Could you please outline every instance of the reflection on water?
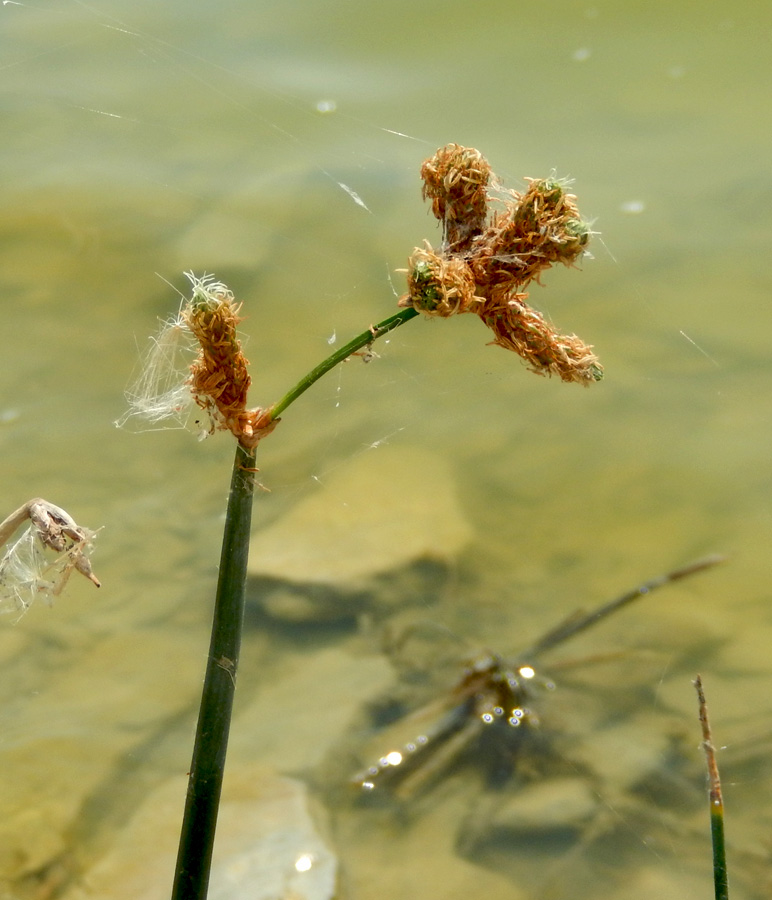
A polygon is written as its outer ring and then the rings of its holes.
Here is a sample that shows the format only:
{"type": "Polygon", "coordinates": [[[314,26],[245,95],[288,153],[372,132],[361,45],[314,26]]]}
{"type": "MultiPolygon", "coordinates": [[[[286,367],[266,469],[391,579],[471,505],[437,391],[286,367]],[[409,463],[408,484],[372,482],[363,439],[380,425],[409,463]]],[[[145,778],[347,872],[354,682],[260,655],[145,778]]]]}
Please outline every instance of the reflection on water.
{"type": "MultiPolygon", "coordinates": [[[[704,896],[710,890],[706,812],[674,787],[671,749],[686,757],[699,741],[691,679],[699,669],[706,686],[723,767],[733,866],[760,874],[736,896],[763,897],[771,787],[764,750],[741,752],[769,730],[767,173],[758,169],[770,122],[765,114],[770,11],[746,0],[720,9],[689,2],[608,8],[556,2],[536,16],[520,4],[445,5],[442,18],[393,0],[374,6],[272,7],[235,1],[197,9],[108,1],[3,6],[1,515],[43,495],[94,527],[102,525],[95,565],[104,584],[98,599],[83,584],[0,629],[0,884],[13,897],[80,896],[84,877],[122,839],[124,825],[159,785],[180,777],[182,804],[232,450],[226,439],[197,442],[176,430],[133,436],[112,428],[144,339],[180,302],[181,271],[215,272],[244,304],[255,401],[263,406],[281,394],[329,348],[392,311],[404,277],[394,272],[423,238],[438,239],[420,197],[418,169],[425,155],[450,140],[479,147],[508,183],[553,171],[574,177],[583,215],[596,219],[595,258],[579,271],[550,272],[532,298],[559,326],[595,343],[607,380],[587,391],[533,377],[508,355],[486,345],[485,329],[470,321],[429,322],[418,319],[383,342],[372,364],[347,364],[311,390],[262,449],[255,528],[266,529],[362,454],[417,447],[449,472],[473,538],[450,579],[424,603],[323,626],[253,617],[246,637],[231,755],[234,771],[246,760],[299,777],[351,735],[363,705],[394,688],[382,630],[424,619],[475,647],[510,652],[571,610],[714,549],[729,554],[729,564],[696,582],[678,586],[577,640],[575,654],[623,655],[563,680],[548,703],[575,767],[616,824],[553,846],[517,836],[545,871],[520,879],[526,856],[496,807],[497,836],[460,846],[459,834],[483,807],[469,774],[451,780],[403,829],[391,814],[342,806],[334,827],[344,895],[547,896],[547,885],[577,878],[576,892],[596,896],[704,896]],[[621,793],[613,783],[618,748],[648,747],[653,782],[621,793]],[[628,860],[624,888],[606,876],[610,854],[628,860]]],[[[702,760],[683,762],[694,790],[702,760]]]]}

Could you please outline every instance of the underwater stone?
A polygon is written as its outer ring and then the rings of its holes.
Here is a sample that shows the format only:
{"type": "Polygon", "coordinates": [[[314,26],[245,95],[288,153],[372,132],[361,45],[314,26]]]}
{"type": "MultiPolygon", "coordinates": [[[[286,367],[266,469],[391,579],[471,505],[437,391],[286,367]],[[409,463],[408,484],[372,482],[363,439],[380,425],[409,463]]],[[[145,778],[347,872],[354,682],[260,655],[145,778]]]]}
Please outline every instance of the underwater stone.
{"type": "Polygon", "coordinates": [[[6,630],[0,633],[0,666],[4,667],[11,664],[14,657],[22,653],[26,649],[28,638],[22,631],[6,630]]]}
{"type": "Polygon", "coordinates": [[[470,796],[462,790],[459,794],[448,784],[449,790],[433,797],[431,804],[403,809],[399,815],[380,817],[365,817],[362,807],[355,807],[350,813],[336,817],[335,834],[340,846],[357,849],[346,854],[345,881],[349,890],[345,896],[358,900],[399,900],[415,898],[440,898],[444,900],[534,900],[534,896],[523,887],[519,876],[511,878],[484,865],[479,858],[466,858],[459,854],[458,835],[463,830],[470,796]]]}
{"type": "MultiPolygon", "coordinates": [[[[610,895],[609,900],[650,900],[655,897],[659,900],[683,900],[690,897],[698,897],[705,894],[705,865],[698,865],[698,871],[689,871],[688,866],[689,860],[682,858],[676,860],[676,864],[667,866],[662,864],[662,859],[658,866],[652,866],[635,871],[628,871],[623,886],[610,895]]],[[[708,862],[710,862],[710,851],[708,851],[708,862]]],[[[652,856],[659,851],[652,850],[652,856]]],[[[680,847],[677,852],[682,855],[680,847]]],[[[672,847],[666,848],[672,851],[672,847]]]]}
{"type": "Polygon", "coordinates": [[[472,535],[455,495],[454,479],[448,465],[435,455],[415,448],[387,447],[365,453],[322,480],[321,487],[297,504],[287,515],[265,530],[254,535],[250,550],[248,595],[273,617],[292,622],[340,620],[368,611],[390,609],[416,601],[427,602],[440,590],[452,565],[472,535]]]}
{"type": "Polygon", "coordinates": [[[98,794],[124,758],[129,747],[140,746],[164,721],[188,709],[197,696],[196,681],[201,672],[191,652],[158,626],[155,630],[118,632],[104,636],[90,646],[82,634],[75,638],[67,632],[54,632],[38,626],[43,642],[79,641],[67,650],[68,665],[41,667],[39,680],[32,682],[35,657],[30,650],[30,661],[18,661],[14,677],[6,680],[18,692],[19,702],[10,706],[7,700],[0,747],[0,843],[0,897],[17,896],[17,887],[26,879],[56,876],[57,868],[67,873],[73,856],[69,842],[78,830],[84,807],[98,794]]]}
{"type": "MultiPolygon", "coordinates": [[[[488,820],[487,827],[493,832],[504,830],[513,835],[529,835],[566,829],[577,830],[595,815],[598,807],[598,800],[589,781],[582,778],[559,778],[533,784],[519,789],[506,799],[488,820]]],[[[485,840],[484,836],[478,834],[478,840],[485,840]]]]}
{"type": "Polygon", "coordinates": [[[393,684],[394,672],[383,655],[360,656],[338,641],[334,646],[317,650],[306,648],[291,657],[285,654],[281,672],[263,683],[251,703],[243,703],[235,720],[229,744],[229,759],[244,762],[257,758],[284,773],[309,771],[318,765],[347,731],[358,710],[370,699],[383,693],[393,684]]]}
{"type": "MultiPolygon", "coordinates": [[[[296,780],[278,776],[266,768],[253,764],[229,767],[224,783],[209,893],[210,900],[274,900],[288,896],[300,900],[330,900],[335,894],[338,862],[323,841],[310,814],[306,787],[296,780]]],[[[81,883],[64,894],[63,900],[84,900],[98,896],[102,900],[163,900],[167,898],[176,855],[181,815],[185,797],[186,779],[181,775],[165,781],[149,795],[116,838],[113,847],[86,873],[81,883]]]]}
{"type": "Polygon", "coordinates": [[[577,764],[602,771],[606,793],[621,795],[648,779],[666,764],[670,756],[669,750],[671,741],[665,719],[660,710],[630,716],[622,722],[612,722],[606,727],[597,727],[583,735],[570,749],[570,758],[577,764]]]}

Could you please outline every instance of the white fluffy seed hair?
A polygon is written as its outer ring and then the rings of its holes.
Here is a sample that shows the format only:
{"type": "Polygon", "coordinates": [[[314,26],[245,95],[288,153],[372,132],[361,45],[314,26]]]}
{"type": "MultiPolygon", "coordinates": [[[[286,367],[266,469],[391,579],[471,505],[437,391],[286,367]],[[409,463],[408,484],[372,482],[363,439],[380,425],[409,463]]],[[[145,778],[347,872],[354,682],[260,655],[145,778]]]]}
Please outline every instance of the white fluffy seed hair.
{"type": "MultiPolygon", "coordinates": [[[[0,560],[0,614],[17,612],[22,616],[37,598],[45,598],[49,603],[60,594],[75,566],[75,557],[73,547],[57,555],[44,547],[34,525],[30,524],[23,532],[19,538],[9,545],[4,556],[0,560]]],[[[89,546],[95,535],[86,529],[82,529],[85,540],[72,546],[81,554],[85,545],[89,546]]]]}
{"type": "Polygon", "coordinates": [[[190,365],[197,354],[197,343],[180,313],[164,322],[156,335],[150,338],[150,345],[141,360],[137,377],[124,393],[130,408],[116,423],[119,428],[130,424],[137,426],[137,430],[146,430],[156,427],[186,427],[195,402],[190,387],[190,365]]]}

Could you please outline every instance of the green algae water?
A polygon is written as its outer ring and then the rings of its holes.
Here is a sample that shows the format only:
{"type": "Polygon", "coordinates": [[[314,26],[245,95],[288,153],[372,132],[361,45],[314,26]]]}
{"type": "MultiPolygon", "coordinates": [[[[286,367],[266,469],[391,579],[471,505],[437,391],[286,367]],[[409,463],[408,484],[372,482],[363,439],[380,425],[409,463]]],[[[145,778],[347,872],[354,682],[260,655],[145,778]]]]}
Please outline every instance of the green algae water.
{"type": "MultiPolygon", "coordinates": [[[[146,897],[168,897],[175,856],[150,867],[149,852],[118,862],[131,833],[172,832],[176,812],[145,801],[177,778],[181,817],[233,449],[225,434],[198,443],[187,431],[128,432],[113,427],[147,337],[179,309],[184,270],[217,275],[242,302],[254,404],[271,404],[337,345],[395,311],[412,247],[441,238],[421,196],[420,162],[449,141],[478,148],[510,187],[523,187],[523,177],[571,177],[580,209],[596,233],[578,270],[549,271],[530,298],[555,324],[593,344],[607,375],[588,390],[533,376],[471,320],[413,321],[378,344],[369,364],[355,358],[309,390],[259,451],[254,530],[269,530],[365,455],[381,478],[383,450],[440,470],[471,538],[423,601],[364,609],[338,621],[294,620],[252,611],[241,662],[231,762],[312,785],[328,849],[338,857],[338,896],[361,900],[422,894],[431,897],[703,897],[711,893],[710,840],[692,678],[703,675],[723,777],[731,896],[759,899],[768,893],[770,678],[770,387],[768,96],[772,12],[762,3],[572,3],[328,4],[63,2],[6,4],[0,9],[2,366],[0,370],[1,518],[35,495],[47,498],[99,533],[93,564],[103,588],[72,580],[64,597],[0,621],[0,890],[8,898],[119,896],[141,867],[155,873],[146,897]],[[550,656],[543,666],[558,688],[544,700],[539,734],[562,763],[546,770],[535,822],[548,822],[549,798],[591,797],[551,828],[517,829],[527,816],[513,789],[492,798],[468,760],[406,811],[374,809],[319,786],[320,772],[344,774],[368,727],[361,708],[397,689],[383,630],[429,626],[458,640],[460,661],[473,652],[515,653],[563,617],[709,552],[726,553],[726,565],[644,599],[550,656]],[[605,659],[562,671],[558,663],[599,656],[605,659]]],[[[411,494],[389,473],[395,518],[411,544],[411,494]]],[[[377,542],[385,499],[357,516],[377,542]]],[[[436,648],[430,639],[416,648],[415,668],[426,668],[436,648]]],[[[330,523],[348,500],[330,493],[330,523]]],[[[297,543],[313,544],[315,523],[309,520],[297,543]]]]}

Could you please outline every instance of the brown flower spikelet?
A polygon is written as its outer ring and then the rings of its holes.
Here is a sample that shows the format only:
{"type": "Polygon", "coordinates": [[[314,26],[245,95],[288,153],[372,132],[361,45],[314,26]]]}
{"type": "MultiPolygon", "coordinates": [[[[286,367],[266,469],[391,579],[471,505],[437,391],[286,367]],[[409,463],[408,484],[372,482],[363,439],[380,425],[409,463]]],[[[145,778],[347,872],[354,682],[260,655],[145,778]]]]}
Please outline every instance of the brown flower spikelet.
{"type": "Polygon", "coordinates": [[[557,263],[571,266],[582,254],[589,238],[589,228],[580,218],[573,195],[567,194],[557,182],[532,180],[526,193],[520,196],[503,211],[494,215],[491,224],[477,245],[474,263],[476,277],[488,283],[490,292],[498,285],[506,290],[538,279],[544,270],[557,263]]]}
{"type": "Polygon", "coordinates": [[[248,361],[244,355],[237,334],[237,326],[242,320],[238,314],[242,305],[235,303],[232,292],[220,283],[205,278],[194,280],[193,297],[183,311],[182,317],[200,344],[198,357],[191,366],[190,386],[196,402],[209,416],[212,430],[229,430],[247,447],[254,446],[259,439],[271,431],[276,424],[262,408],[246,409],[247,397],[251,381],[248,371],[248,361]]]}
{"type": "Polygon", "coordinates": [[[548,323],[540,313],[528,306],[520,296],[509,300],[505,306],[497,308],[488,303],[480,317],[495,334],[493,344],[514,351],[526,361],[530,370],[541,375],[556,375],[563,381],[588,385],[602,378],[602,370],[597,357],[588,345],[575,335],[561,335],[548,323]]]}
{"type": "MultiPolygon", "coordinates": [[[[475,296],[475,281],[471,270],[463,258],[456,256],[446,256],[436,253],[427,242],[423,248],[416,248],[409,259],[408,280],[409,296],[413,307],[438,317],[448,317],[457,313],[474,311],[475,306],[483,303],[483,299],[475,296]]],[[[400,305],[409,305],[400,301],[400,305]]]]}
{"type": "Polygon", "coordinates": [[[580,218],[574,196],[567,193],[555,179],[528,179],[529,187],[523,195],[510,191],[504,209],[488,215],[487,185],[496,178],[479,152],[450,143],[423,164],[424,198],[431,198],[433,214],[444,223],[445,242],[438,253],[427,244],[413,251],[408,268],[408,294],[400,298],[399,306],[410,306],[429,315],[445,317],[458,313],[475,312],[494,333],[494,344],[518,353],[533,371],[586,385],[601,379],[603,370],[591,347],[574,335],[562,335],[525,302],[529,282],[539,281],[542,271],[557,263],[571,266],[583,254],[591,230],[580,218]]]}
{"type": "Polygon", "coordinates": [[[487,188],[492,175],[490,166],[485,158],[476,149],[463,147],[452,143],[440,149],[422,164],[421,175],[424,182],[423,198],[432,200],[432,213],[443,225],[445,242],[456,252],[466,248],[476,236],[482,232],[487,215],[487,188]]]}

